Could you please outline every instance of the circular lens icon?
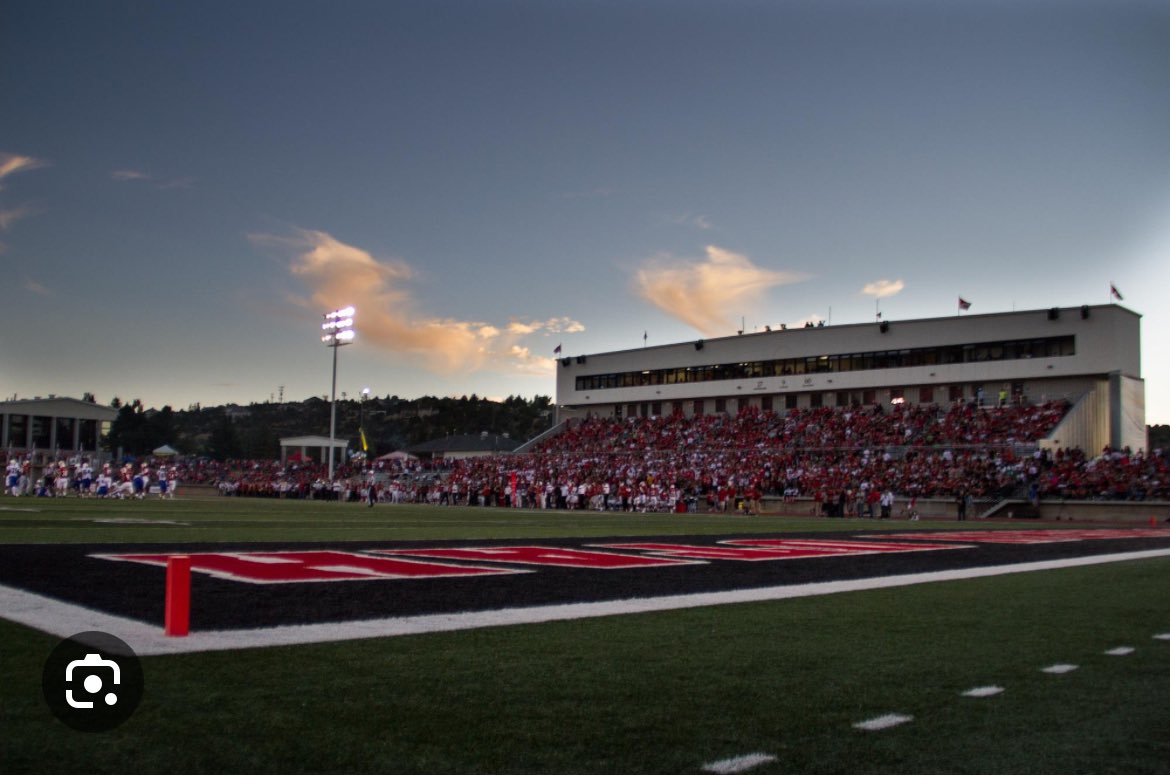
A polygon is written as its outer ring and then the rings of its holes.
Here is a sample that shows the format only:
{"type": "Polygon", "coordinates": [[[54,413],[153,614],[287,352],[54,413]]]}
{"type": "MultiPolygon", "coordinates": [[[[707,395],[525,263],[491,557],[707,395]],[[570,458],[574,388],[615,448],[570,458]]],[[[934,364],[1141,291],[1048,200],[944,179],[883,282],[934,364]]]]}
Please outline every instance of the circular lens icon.
{"type": "Polygon", "coordinates": [[[101,732],[116,728],[131,717],[141,701],[144,688],[144,678],[141,663],[129,646],[117,637],[101,632],[84,632],[65,639],[54,648],[44,666],[42,680],[43,693],[50,710],[63,724],[80,731],[101,732]]]}

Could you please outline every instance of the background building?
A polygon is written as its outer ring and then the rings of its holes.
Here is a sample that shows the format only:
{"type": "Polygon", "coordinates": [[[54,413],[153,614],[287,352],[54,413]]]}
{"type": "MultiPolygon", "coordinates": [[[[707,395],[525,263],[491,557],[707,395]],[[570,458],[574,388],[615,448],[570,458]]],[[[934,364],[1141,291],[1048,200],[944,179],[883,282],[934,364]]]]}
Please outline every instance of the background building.
{"type": "Polygon", "coordinates": [[[735,413],[746,406],[783,413],[786,409],[885,404],[1032,403],[1063,399],[1073,404],[1070,412],[1041,447],[1079,447],[1092,454],[1107,446],[1141,449],[1146,445],[1144,390],[1140,361],[1140,315],[1113,304],[914,320],[830,326],[818,324],[631,350],[566,357],[557,362],[558,420],[592,416],[735,413]]]}
{"type": "Polygon", "coordinates": [[[6,451],[55,458],[62,456],[83,455],[96,458],[102,441],[119,412],[108,406],[72,398],[50,396],[44,399],[40,398],[0,402],[0,438],[6,451]]]}

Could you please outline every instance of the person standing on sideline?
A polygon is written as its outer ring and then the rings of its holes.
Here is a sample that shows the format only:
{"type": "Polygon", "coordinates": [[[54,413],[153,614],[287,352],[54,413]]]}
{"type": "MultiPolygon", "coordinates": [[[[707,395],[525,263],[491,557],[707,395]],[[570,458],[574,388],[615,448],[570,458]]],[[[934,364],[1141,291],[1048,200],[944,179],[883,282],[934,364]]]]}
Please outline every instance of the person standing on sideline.
{"type": "Polygon", "coordinates": [[[367,487],[367,507],[373,507],[377,501],[378,497],[378,490],[376,481],[371,479],[367,487]]]}

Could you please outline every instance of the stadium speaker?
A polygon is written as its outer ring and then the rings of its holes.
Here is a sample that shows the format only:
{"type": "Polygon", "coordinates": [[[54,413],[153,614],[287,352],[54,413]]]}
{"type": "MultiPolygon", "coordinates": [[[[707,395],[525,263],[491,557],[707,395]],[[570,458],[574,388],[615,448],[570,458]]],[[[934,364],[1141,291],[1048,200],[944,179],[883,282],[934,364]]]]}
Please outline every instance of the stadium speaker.
{"type": "Polygon", "coordinates": [[[1047,315],[1048,320],[1058,320],[1060,315],[1059,308],[1053,307],[1048,310],[1047,315]]]}
{"type": "Polygon", "coordinates": [[[1080,313],[1081,319],[1089,319],[1090,315],[1090,307],[1087,305],[1082,305],[1080,309],[1080,313]]]}
{"type": "Polygon", "coordinates": [[[581,356],[577,356],[576,360],[577,364],[585,364],[586,362],[586,356],[584,355],[579,355],[581,356]]]}
{"type": "Polygon", "coordinates": [[[704,349],[704,340],[699,340],[694,343],[694,349],[697,351],[704,349]]]}
{"type": "Polygon", "coordinates": [[[571,360],[573,360],[569,357],[564,357],[561,361],[562,366],[567,367],[571,364],[571,360]]]}
{"type": "Polygon", "coordinates": [[[880,325],[880,331],[883,333],[887,333],[889,330],[889,321],[882,321],[880,325]]]}

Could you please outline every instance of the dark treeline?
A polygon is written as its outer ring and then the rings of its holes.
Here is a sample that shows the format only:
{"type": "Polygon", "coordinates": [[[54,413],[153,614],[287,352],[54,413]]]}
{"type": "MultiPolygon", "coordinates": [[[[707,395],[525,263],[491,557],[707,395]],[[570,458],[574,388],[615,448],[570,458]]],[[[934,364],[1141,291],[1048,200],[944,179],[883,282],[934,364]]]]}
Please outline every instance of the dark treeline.
{"type": "MultiPolygon", "coordinates": [[[[142,456],[167,443],[184,455],[203,455],[221,460],[233,458],[278,459],[281,437],[330,434],[330,403],[322,398],[311,398],[302,402],[256,403],[245,406],[192,407],[184,411],[144,409],[138,400],[125,404],[116,398],[110,403],[120,412],[103,444],[108,451],[142,456]]],[[[411,401],[393,396],[363,400],[338,399],[336,433],[339,439],[349,439],[351,449],[360,448],[359,426],[364,430],[372,455],[382,454],[450,435],[489,433],[507,435],[521,444],[553,425],[553,408],[550,396],[538,396],[530,400],[515,395],[496,402],[474,395],[457,398],[422,397],[411,401]]]]}

